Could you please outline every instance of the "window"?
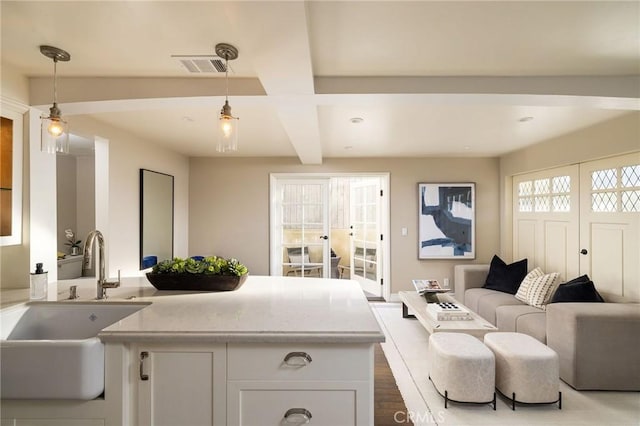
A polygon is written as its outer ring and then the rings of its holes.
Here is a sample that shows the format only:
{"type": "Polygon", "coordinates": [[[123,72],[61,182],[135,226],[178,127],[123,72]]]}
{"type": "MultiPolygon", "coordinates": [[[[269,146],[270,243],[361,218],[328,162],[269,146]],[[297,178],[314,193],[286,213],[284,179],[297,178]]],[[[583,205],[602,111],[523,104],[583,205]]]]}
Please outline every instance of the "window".
{"type": "Polygon", "coordinates": [[[591,174],[591,208],[593,212],[640,212],[640,165],[632,165],[616,168],[606,169],[593,171],[591,174]]]}
{"type": "Polygon", "coordinates": [[[571,187],[570,176],[554,176],[556,177],[546,178],[520,182],[518,186],[518,198],[519,212],[568,212],[571,210],[570,193],[571,187]]]}

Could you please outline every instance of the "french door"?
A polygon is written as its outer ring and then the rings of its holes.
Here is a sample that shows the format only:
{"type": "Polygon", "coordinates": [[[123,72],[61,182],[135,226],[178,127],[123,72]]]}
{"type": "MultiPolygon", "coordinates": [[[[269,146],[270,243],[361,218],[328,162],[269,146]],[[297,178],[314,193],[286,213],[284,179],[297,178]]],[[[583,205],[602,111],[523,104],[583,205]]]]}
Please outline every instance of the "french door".
{"type": "Polygon", "coordinates": [[[379,178],[364,178],[352,182],[350,186],[350,245],[351,249],[350,278],[359,282],[368,297],[382,297],[381,256],[381,242],[382,236],[380,224],[381,208],[381,183],[379,178]]]}
{"type": "Polygon", "coordinates": [[[289,173],[272,173],[270,177],[270,274],[274,276],[294,276],[351,279],[359,283],[369,298],[390,298],[389,277],[389,256],[383,255],[390,250],[388,238],[382,237],[389,234],[389,173],[347,173],[339,174],[311,173],[307,174],[289,173]]]}

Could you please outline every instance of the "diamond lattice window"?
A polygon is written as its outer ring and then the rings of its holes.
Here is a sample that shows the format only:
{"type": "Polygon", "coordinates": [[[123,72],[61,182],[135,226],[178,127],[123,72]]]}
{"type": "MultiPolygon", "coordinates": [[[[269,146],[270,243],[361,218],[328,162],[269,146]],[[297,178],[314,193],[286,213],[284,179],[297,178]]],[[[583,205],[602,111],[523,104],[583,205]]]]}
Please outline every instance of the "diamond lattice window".
{"type": "Polygon", "coordinates": [[[519,211],[522,212],[532,212],[533,210],[532,199],[530,198],[519,198],[519,211]]]}
{"type": "Polygon", "coordinates": [[[596,191],[601,190],[612,189],[617,187],[617,169],[607,169],[605,170],[600,170],[592,172],[592,190],[596,191]]]}
{"type": "Polygon", "coordinates": [[[523,182],[520,182],[518,188],[519,188],[518,193],[520,197],[527,196],[531,196],[532,194],[532,181],[527,181],[523,182]]]}
{"type": "Polygon", "coordinates": [[[595,212],[617,212],[617,192],[601,192],[599,193],[592,193],[592,210],[595,212]]]}
{"type": "Polygon", "coordinates": [[[592,181],[592,212],[640,212],[640,165],[631,165],[613,169],[608,169],[595,171],[591,173],[592,181]]]}
{"type": "Polygon", "coordinates": [[[561,195],[557,196],[552,197],[552,203],[553,211],[558,212],[570,212],[570,195],[561,195]]]}
{"type": "Polygon", "coordinates": [[[536,197],[534,198],[535,210],[537,212],[549,212],[550,210],[550,200],[548,196],[539,196],[541,197],[536,197]]]}
{"type": "Polygon", "coordinates": [[[570,212],[571,208],[570,198],[571,184],[570,176],[557,176],[550,178],[538,179],[534,181],[527,181],[518,183],[518,204],[520,212],[570,212]]]}
{"type": "Polygon", "coordinates": [[[548,179],[538,179],[540,180],[535,180],[534,185],[534,193],[537,194],[549,194],[550,192],[550,180],[548,179]]]}
{"type": "Polygon", "coordinates": [[[640,190],[636,190],[634,191],[623,191],[621,195],[622,209],[623,212],[640,212],[640,190]]]}
{"type": "Polygon", "coordinates": [[[633,187],[640,187],[640,165],[635,165],[631,166],[621,167],[621,176],[622,186],[626,188],[633,187]]]}
{"type": "Polygon", "coordinates": [[[570,191],[570,176],[560,176],[552,178],[552,188],[554,194],[569,193],[570,191]]]}

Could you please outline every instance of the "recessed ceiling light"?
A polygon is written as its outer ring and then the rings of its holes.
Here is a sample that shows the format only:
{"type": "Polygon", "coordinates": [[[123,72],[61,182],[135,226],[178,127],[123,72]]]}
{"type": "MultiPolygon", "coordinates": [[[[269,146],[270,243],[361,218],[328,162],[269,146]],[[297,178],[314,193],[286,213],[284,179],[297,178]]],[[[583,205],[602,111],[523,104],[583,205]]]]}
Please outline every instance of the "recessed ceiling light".
{"type": "Polygon", "coordinates": [[[194,120],[194,119],[188,116],[183,116],[182,119],[183,121],[188,122],[193,122],[194,120]]]}
{"type": "Polygon", "coordinates": [[[534,117],[530,116],[525,116],[523,117],[522,117],[517,121],[522,122],[526,122],[530,121],[534,119],[534,117]]]}
{"type": "Polygon", "coordinates": [[[351,145],[347,146],[344,146],[344,149],[347,150],[352,150],[353,148],[353,146],[349,146],[351,145]]]}
{"type": "Polygon", "coordinates": [[[464,146],[464,150],[470,150],[470,146],[464,146]]]}
{"type": "Polygon", "coordinates": [[[354,117],[350,119],[350,122],[353,124],[358,124],[363,122],[364,120],[363,118],[359,117],[354,117]]]}

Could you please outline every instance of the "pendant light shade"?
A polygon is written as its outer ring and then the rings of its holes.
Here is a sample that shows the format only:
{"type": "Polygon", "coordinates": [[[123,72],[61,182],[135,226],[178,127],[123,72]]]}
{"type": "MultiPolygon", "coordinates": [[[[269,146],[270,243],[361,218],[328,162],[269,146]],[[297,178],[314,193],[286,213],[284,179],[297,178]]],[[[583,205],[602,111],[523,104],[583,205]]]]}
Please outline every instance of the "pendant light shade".
{"type": "Polygon", "coordinates": [[[232,45],[224,43],[216,44],[215,51],[218,56],[225,59],[225,70],[226,94],[225,103],[221,110],[218,123],[218,140],[216,148],[217,152],[229,152],[238,150],[238,130],[239,118],[232,115],[230,106],[228,100],[228,61],[238,58],[238,50],[232,45]]]}
{"type": "Polygon", "coordinates": [[[57,61],[69,61],[70,57],[69,53],[61,49],[55,47],[43,45],[39,47],[42,54],[52,59],[54,63],[53,90],[53,104],[49,111],[49,115],[45,115],[41,116],[41,151],[49,153],[69,153],[69,145],[68,138],[69,134],[68,123],[63,118],[57,104],[57,61]]]}

